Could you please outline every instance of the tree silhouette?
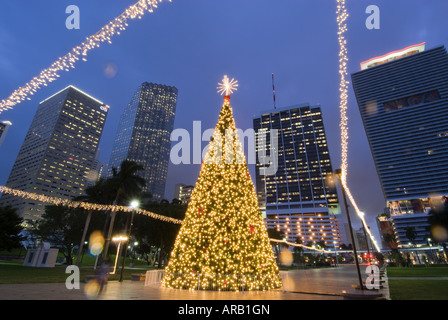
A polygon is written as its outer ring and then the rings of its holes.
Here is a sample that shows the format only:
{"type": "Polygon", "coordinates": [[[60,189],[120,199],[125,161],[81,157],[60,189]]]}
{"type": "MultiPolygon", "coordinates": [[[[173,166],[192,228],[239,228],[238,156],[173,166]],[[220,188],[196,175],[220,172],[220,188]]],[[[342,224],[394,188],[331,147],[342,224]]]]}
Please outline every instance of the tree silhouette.
{"type": "Polygon", "coordinates": [[[5,207],[0,207],[0,250],[6,250],[10,252],[12,249],[22,247],[20,242],[26,239],[23,235],[20,235],[23,229],[21,225],[23,221],[16,212],[16,209],[9,206],[5,207]]]}
{"type": "MultiPolygon", "coordinates": [[[[137,174],[140,171],[144,170],[144,167],[138,164],[135,161],[125,160],[120,164],[120,171],[116,168],[112,168],[113,176],[105,182],[107,189],[113,191],[115,195],[113,203],[115,205],[125,205],[126,199],[128,202],[131,197],[139,197],[145,184],[145,180],[137,174]]],[[[110,220],[108,232],[106,238],[105,248],[103,254],[107,257],[116,215],[116,211],[111,211],[109,216],[110,220]]]]}

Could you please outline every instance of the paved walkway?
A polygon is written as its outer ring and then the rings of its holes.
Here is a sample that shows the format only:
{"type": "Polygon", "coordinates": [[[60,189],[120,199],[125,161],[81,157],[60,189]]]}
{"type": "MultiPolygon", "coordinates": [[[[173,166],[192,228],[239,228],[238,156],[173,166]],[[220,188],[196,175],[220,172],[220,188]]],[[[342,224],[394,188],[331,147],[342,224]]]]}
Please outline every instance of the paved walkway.
{"type": "Polygon", "coordinates": [[[317,300],[321,299],[326,300],[343,300],[342,296],[289,293],[281,290],[276,290],[264,292],[244,292],[246,293],[181,290],[162,288],[156,285],[145,286],[143,281],[126,281],[120,282],[114,281],[108,283],[102,293],[98,296],[95,295],[89,296],[86,289],[86,284],[82,283],[80,289],[67,290],[64,283],[46,284],[6,284],[0,285],[0,300],[86,300],[90,299],[105,300],[317,300]]]}
{"type": "MultiPolygon", "coordinates": [[[[80,289],[67,290],[65,283],[43,284],[6,284],[0,285],[0,300],[85,300],[89,299],[108,300],[343,300],[342,291],[354,291],[352,285],[357,285],[357,274],[354,266],[342,266],[335,268],[313,269],[281,272],[284,286],[282,290],[276,290],[261,292],[243,292],[245,293],[183,290],[162,288],[157,284],[146,286],[144,281],[128,281],[118,282],[112,281],[108,283],[102,293],[98,296],[94,294],[89,295],[89,287],[82,283],[80,289]]],[[[387,299],[388,293],[387,288],[382,291],[387,299]]]]}

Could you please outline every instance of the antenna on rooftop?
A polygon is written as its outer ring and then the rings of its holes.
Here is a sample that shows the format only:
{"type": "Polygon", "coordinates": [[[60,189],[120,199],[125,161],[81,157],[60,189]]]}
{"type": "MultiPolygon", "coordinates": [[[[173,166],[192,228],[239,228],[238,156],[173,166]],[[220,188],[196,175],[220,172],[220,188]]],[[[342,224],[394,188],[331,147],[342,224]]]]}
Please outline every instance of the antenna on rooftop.
{"type": "Polygon", "coordinates": [[[275,85],[275,77],[273,72],[272,75],[272,81],[273,93],[274,109],[276,109],[276,100],[275,85]]]}

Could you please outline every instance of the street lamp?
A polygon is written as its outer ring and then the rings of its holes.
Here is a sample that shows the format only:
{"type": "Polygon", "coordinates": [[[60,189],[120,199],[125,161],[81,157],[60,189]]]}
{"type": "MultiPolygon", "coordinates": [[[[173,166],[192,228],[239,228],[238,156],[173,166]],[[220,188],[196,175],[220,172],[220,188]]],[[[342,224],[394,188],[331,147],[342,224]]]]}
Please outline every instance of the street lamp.
{"type": "Polygon", "coordinates": [[[336,241],[333,241],[335,253],[335,266],[338,266],[338,255],[336,247],[336,241]]]}
{"type": "Polygon", "coordinates": [[[115,274],[116,270],[116,268],[118,260],[120,253],[121,244],[122,242],[126,242],[128,239],[128,237],[126,236],[121,235],[113,238],[112,239],[113,242],[118,242],[117,254],[116,255],[113,272],[110,274],[115,274]]]}
{"type": "MultiPolygon", "coordinates": [[[[366,224],[364,223],[365,219],[360,219],[362,220],[362,224],[364,233],[365,241],[366,241],[367,255],[367,261],[370,262],[371,262],[370,256],[370,252],[369,243],[366,230],[367,228],[366,224]]],[[[363,218],[365,216],[364,212],[359,212],[359,215],[363,218]]]]}
{"type": "MultiPolygon", "coordinates": [[[[135,211],[139,208],[140,202],[137,200],[132,200],[130,204],[130,208],[133,209],[131,216],[131,220],[129,224],[129,217],[130,219],[129,213],[127,218],[125,232],[126,230],[128,237],[127,236],[128,240],[130,237],[133,220],[135,211]]],[[[122,267],[121,269],[119,282],[122,282],[123,278],[123,272],[125,265],[125,263],[128,247],[127,245],[125,248],[124,256],[122,262],[122,267]]]]}
{"type": "MultiPolygon", "coordinates": [[[[340,181],[341,188],[344,201],[345,209],[350,232],[354,255],[358,276],[359,284],[361,290],[365,290],[364,289],[362,281],[357,252],[352,227],[351,221],[349,213],[348,207],[345,190],[344,185],[342,181],[340,181]]],[[[336,177],[340,180],[342,175],[342,170],[340,169],[336,169],[335,172],[336,177]]]]}

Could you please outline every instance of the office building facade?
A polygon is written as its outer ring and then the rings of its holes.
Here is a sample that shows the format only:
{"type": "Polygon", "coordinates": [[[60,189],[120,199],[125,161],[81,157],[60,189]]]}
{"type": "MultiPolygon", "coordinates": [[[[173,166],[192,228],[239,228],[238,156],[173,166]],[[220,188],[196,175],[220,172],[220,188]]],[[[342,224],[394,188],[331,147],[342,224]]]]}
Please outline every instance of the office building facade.
{"type": "Polygon", "coordinates": [[[260,154],[261,143],[260,134],[266,135],[266,152],[276,163],[276,173],[264,175],[263,169],[266,165],[258,157],[255,170],[257,194],[260,206],[266,217],[267,227],[282,232],[287,240],[293,242],[299,239],[304,243],[317,243],[323,241],[327,247],[340,246],[341,242],[340,229],[343,224],[337,221],[340,213],[336,186],[331,184],[329,178],[333,171],[320,107],[312,107],[308,104],[304,104],[287,108],[270,110],[253,119],[254,130],[256,134],[256,153],[260,154]],[[277,134],[277,143],[270,138],[274,136],[274,129],[277,134]]]}
{"type": "Polygon", "coordinates": [[[174,199],[176,199],[182,202],[182,204],[187,204],[189,203],[191,199],[191,195],[194,189],[194,186],[182,184],[176,184],[175,187],[174,195],[174,199]]]}
{"type": "MultiPolygon", "coordinates": [[[[10,188],[43,195],[68,199],[83,195],[89,178],[94,170],[95,158],[109,108],[105,104],[74,87],[69,86],[40,103],[12,169],[6,184],[10,188]]],[[[11,206],[18,209],[18,213],[26,219],[38,219],[44,212],[46,204],[34,200],[18,198],[11,195],[4,194],[0,200],[0,206],[11,206]]]]}
{"type": "Polygon", "coordinates": [[[422,43],[372,59],[361,64],[361,71],[352,75],[353,86],[361,115],[387,205],[389,209],[390,217],[399,246],[409,245],[409,240],[405,235],[404,229],[411,227],[417,232],[416,243],[425,244],[428,236],[427,217],[429,211],[442,201],[442,196],[448,195],[448,160],[446,156],[448,149],[448,115],[446,111],[448,106],[448,55],[445,47],[438,47],[425,51],[425,44],[422,43]]]}
{"type": "Polygon", "coordinates": [[[131,101],[125,109],[120,119],[118,130],[115,138],[108,169],[108,175],[111,175],[112,168],[119,168],[122,161],[127,160],[134,161],[140,165],[145,169],[137,174],[146,180],[145,192],[149,192],[152,196],[154,200],[160,200],[164,198],[171,144],[170,137],[173,129],[177,100],[178,91],[175,87],[144,82],[135,93],[131,101]]]}

